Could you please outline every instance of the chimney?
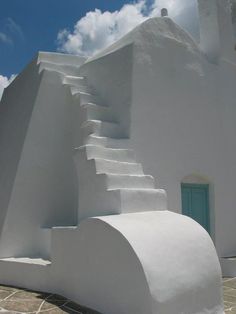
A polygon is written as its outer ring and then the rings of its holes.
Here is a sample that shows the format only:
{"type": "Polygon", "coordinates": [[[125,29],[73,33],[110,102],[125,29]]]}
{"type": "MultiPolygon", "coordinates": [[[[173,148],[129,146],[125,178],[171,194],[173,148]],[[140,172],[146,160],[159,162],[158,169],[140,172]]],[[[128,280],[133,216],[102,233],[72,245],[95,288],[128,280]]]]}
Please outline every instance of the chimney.
{"type": "Polygon", "coordinates": [[[161,17],[165,17],[168,16],[168,12],[167,8],[162,8],[161,13],[161,17]]]}
{"type": "Polygon", "coordinates": [[[234,48],[235,44],[234,41],[234,37],[231,14],[231,5],[230,0],[198,0],[199,13],[200,33],[200,39],[202,51],[205,53],[210,61],[217,63],[220,58],[222,58],[231,61],[236,62],[236,56],[234,48]]]}

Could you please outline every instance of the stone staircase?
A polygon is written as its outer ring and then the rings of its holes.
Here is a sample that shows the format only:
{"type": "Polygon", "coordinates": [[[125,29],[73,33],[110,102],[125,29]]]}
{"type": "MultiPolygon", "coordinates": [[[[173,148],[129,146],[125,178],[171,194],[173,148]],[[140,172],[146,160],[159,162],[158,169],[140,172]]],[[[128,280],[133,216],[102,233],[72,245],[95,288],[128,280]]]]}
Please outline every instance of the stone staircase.
{"type": "MultiPolygon", "coordinates": [[[[212,242],[208,235],[197,223],[185,216],[168,211],[165,191],[156,187],[153,176],[144,174],[142,166],[136,159],[134,151],[129,148],[129,140],[111,107],[107,106],[91,87],[85,78],[78,75],[80,71],[75,58],[59,55],[54,58],[47,54],[36,63],[44,83],[44,88],[50,95],[49,104],[57,104],[58,99],[69,112],[68,131],[68,163],[74,176],[71,159],[71,135],[75,135],[74,156],[78,182],[78,225],[76,219],[64,226],[60,223],[56,224],[54,216],[47,225],[49,213],[45,211],[45,221],[40,221],[34,229],[40,237],[41,245],[35,255],[25,252],[0,259],[0,276],[1,284],[19,286],[39,291],[49,291],[66,296],[74,301],[79,301],[104,313],[148,314],[159,313],[196,313],[223,314],[220,285],[221,281],[220,269],[212,242]],[[62,93],[56,98],[50,90],[52,82],[62,93]],[[75,132],[70,126],[74,114],[75,132]]],[[[63,206],[65,217],[67,208],[63,206]]]]}
{"type": "MultiPolygon", "coordinates": [[[[166,192],[161,189],[157,189],[154,178],[150,175],[144,174],[142,166],[136,159],[135,152],[128,148],[129,144],[129,139],[123,135],[123,131],[116,116],[110,107],[104,105],[101,99],[96,93],[88,84],[85,77],[78,76],[78,67],[69,63],[67,64],[63,58],[64,65],[61,61],[55,62],[41,60],[38,64],[39,68],[39,72],[44,71],[49,71],[60,75],[63,86],[69,88],[71,95],[73,104],[77,106],[79,130],[79,147],[74,147],[74,160],[78,176],[79,185],[78,212],[78,221],[90,217],[161,210],[167,210],[167,201],[166,192]]],[[[0,263],[10,263],[39,265],[39,267],[51,265],[51,245],[52,229],[47,227],[41,227],[44,237],[48,258],[43,257],[13,257],[0,259],[0,263]]],[[[57,228],[65,229],[74,227],[62,226],[57,228]]]]}
{"type": "Polygon", "coordinates": [[[122,142],[126,148],[126,139],[124,138],[122,130],[111,108],[102,104],[102,102],[87,83],[86,78],[69,75],[63,79],[63,84],[68,86],[74,99],[75,104],[79,106],[80,119],[81,123],[80,127],[82,134],[82,144],[76,149],[74,158],[78,174],[79,182],[79,220],[93,216],[149,211],[162,210],[167,210],[166,194],[164,190],[155,188],[154,178],[149,175],[145,175],[141,164],[137,162],[134,151],[130,149],[122,148],[122,142]]]}

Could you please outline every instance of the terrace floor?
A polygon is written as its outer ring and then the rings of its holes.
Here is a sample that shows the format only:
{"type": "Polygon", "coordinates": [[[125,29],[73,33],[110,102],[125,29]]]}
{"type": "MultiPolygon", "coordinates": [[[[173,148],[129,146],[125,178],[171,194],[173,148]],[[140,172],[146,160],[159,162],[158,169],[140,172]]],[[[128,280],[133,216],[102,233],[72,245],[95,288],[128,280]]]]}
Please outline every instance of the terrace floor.
{"type": "Polygon", "coordinates": [[[236,314],[236,278],[224,278],[223,281],[223,291],[224,297],[225,313],[228,314],[236,314]]]}
{"type": "MultiPolygon", "coordinates": [[[[86,308],[75,303],[61,296],[53,294],[30,291],[26,289],[23,289],[1,285],[0,286],[0,313],[23,314],[37,314],[41,313],[50,314],[61,314],[65,313],[72,314],[100,314],[93,310],[86,308]]],[[[236,314],[236,278],[224,278],[223,281],[224,300],[225,310],[225,314],[236,314]]]]}
{"type": "Polygon", "coordinates": [[[34,314],[44,313],[47,314],[61,314],[65,313],[74,314],[100,314],[93,310],[86,308],[75,303],[61,296],[53,294],[31,291],[24,289],[19,288],[0,285],[0,313],[23,314],[21,313],[34,314]]]}

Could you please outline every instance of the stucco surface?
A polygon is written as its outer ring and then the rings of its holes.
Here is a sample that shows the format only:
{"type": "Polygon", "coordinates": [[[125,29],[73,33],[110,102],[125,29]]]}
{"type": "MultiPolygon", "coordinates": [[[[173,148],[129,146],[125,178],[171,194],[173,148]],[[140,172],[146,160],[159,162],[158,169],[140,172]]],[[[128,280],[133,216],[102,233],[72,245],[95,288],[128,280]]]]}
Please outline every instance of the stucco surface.
{"type": "MultiPolygon", "coordinates": [[[[172,211],[180,212],[180,183],[183,178],[202,171],[202,177],[214,179],[215,241],[219,254],[234,248],[233,225],[235,215],[232,189],[225,187],[226,176],[232,184],[235,151],[229,140],[234,138],[236,124],[225,122],[226,117],[233,123],[235,90],[222,82],[225,77],[236,78],[235,68],[230,66],[229,60],[219,59],[217,63],[211,63],[189,35],[168,18],[158,18],[148,20],[111,47],[89,60],[78,58],[78,66],[75,65],[76,57],[42,54],[33,62],[35,91],[33,106],[30,91],[24,99],[32,105],[23,117],[25,137],[20,140],[18,156],[14,160],[14,172],[7,190],[9,198],[5,200],[0,243],[0,282],[59,294],[98,310],[104,314],[224,314],[221,284],[221,270],[215,248],[209,235],[196,221],[172,211]],[[167,207],[166,191],[161,188],[166,188],[170,196],[167,207]],[[222,209],[231,215],[222,218],[222,209]],[[229,241],[222,233],[226,229],[229,241]],[[227,107],[222,107],[223,100],[227,102],[227,107]]],[[[14,82],[16,90],[23,94],[30,78],[23,72],[14,82]]],[[[6,145],[7,132],[13,121],[5,119],[0,144],[6,145]]],[[[13,135],[9,144],[10,152],[14,153],[17,142],[13,135]]],[[[3,99],[6,105],[11,86],[3,99]]]]}
{"type": "Polygon", "coordinates": [[[36,263],[25,261],[21,259],[6,259],[0,260],[0,281],[5,284],[21,285],[35,290],[48,291],[59,294],[106,314],[154,314],[158,313],[165,314],[187,313],[196,314],[222,314],[221,273],[218,259],[212,242],[206,231],[194,221],[181,215],[166,211],[157,211],[153,212],[134,213],[85,219],[78,227],[58,227],[52,229],[51,258],[52,263],[48,264],[41,261],[36,263]]]}

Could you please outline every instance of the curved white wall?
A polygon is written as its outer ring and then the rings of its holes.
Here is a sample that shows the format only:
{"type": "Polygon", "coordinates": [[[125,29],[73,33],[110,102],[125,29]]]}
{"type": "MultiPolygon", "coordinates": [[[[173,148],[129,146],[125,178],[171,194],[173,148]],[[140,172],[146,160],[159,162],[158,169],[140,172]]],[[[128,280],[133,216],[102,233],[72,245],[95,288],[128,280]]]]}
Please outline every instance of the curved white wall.
{"type": "Polygon", "coordinates": [[[1,272],[0,277],[1,282],[5,284],[23,285],[29,288],[61,294],[79,303],[95,309],[104,314],[173,314],[180,313],[203,314],[223,314],[220,267],[214,246],[207,233],[199,224],[184,216],[167,211],[155,211],[157,212],[136,213],[90,218],[80,223],[79,227],[59,228],[52,228],[52,264],[48,266],[28,264],[17,261],[0,261],[1,272]]]}

